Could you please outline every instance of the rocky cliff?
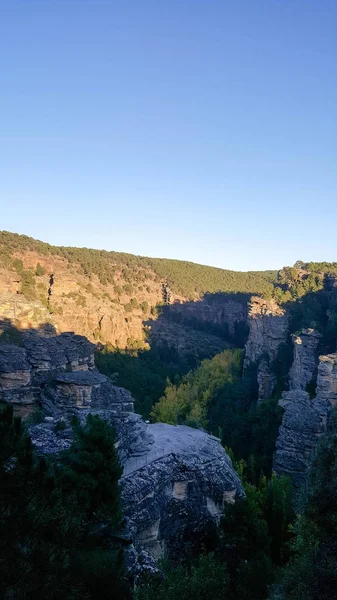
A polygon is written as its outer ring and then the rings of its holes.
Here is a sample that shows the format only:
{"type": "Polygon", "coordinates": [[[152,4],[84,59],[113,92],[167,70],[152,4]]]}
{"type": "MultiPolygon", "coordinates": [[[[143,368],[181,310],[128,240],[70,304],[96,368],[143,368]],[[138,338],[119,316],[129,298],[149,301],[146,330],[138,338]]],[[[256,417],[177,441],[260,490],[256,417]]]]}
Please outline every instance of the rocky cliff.
{"type": "Polygon", "coordinates": [[[114,385],[95,369],[93,359],[94,345],[85,338],[69,333],[55,335],[51,330],[21,332],[21,345],[3,343],[0,347],[0,401],[13,404],[19,410],[22,406],[41,407],[46,416],[43,422],[30,427],[32,441],[40,453],[56,453],[70,446],[73,434],[68,419],[76,413],[83,422],[89,412],[100,415],[115,427],[117,439],[116,444],[124,470],[121,482],[124,511],[127,518],[127,534],[130,542],[129,559],[136,564],[142,551],[148,551],[155,559],[166,553],[174,556],[184,544],[206,528],[215,527],[225,506],[244,494],[240,481],[218,439],[199,431],[182,426],[175,427],[163,424],[148,424],[133,412],[133,400],[129,392],[114,385]],[[62,428],[56,426],[60,419],[65,423],[62,428]]]}
{"type": "Polygon", "coordinates": [[[243,338],[248,335],[247,316],[248,318],[248,302],[251,296],[247,294],[219,294],[206,294],[200,299],[194,301],[176,302],[171,304],[164,309],[163,313],[167,320],[176,322],[185,325],[195,325],[202,330],[212,329],[227,338],[233,341],[239,335],[243,338]]]}
{"type": "Polygon", "coordinates": [[[203,355],[209,356],[224,349],[230,340],[234,340],[238,331],[241,336],[239,346],[244,344],[247,327],[247,297],[243,295],[237,300],[231,300],[224,294],[208,295],[204,298],[193,301],[171,292],[166,299],[167,304],[163,304],[163,282],[153,273],[142,270],[136,277],[146,280],[141,284],[127,283],[122,272],[115,273],[115,283],[102,283],[96,275],[87,276],[74,265],[69,265],[65,260],[58,257],[42,257],[36,253],[28,252],[17,256],[35,283],[22,289],[22,277],[15,272],[0,267],[0,318],[8,319],[19,328],[36,327],[43,323],[51,322],[59,333],[72,330],[95,342],[107,342],[118,348],[147,347],[153,343],[166,343],[176,347],[179,352],[188,353],[191,347],[204,346],[203,355]],[[33,269],[40,264],[45,274],[33,277],[33,269]],[[182,334],[177,337],[177,330],[182,334]]]}
{"type": "MultiPolygon", "coordinates": [[[[56,247],[25,236],[0,231],[0,307],[7,302],[2,293],[9,293],[36,302],[37,312],[44,308],[59,332],[73,330],[94,341],[108,342],[120,349],[145,346],[148,341],[149,333],[144,327],[145,322],[156,318],[159,307],[174,305],[173,313],[184,318],[184,325],[194,331],[194,325],[213,325],[215,331],[209,332],[203,329],[204,338],[207,342],[207,333],[222,334],[226,325],[228,336],[234,337],[238,322],[246,325],[247,301],[239,298],[272,289],[272,284],[277,272],[233,272],[176,260],[147,258],[123,253],[101,251],[82,248],[56,247]]],[[[35,326],[41,322],[37,313],[30,313],[27,320],[28,326],[35,326]]],[[[17,297],[17,312],[9,318],[20,319],[20,302],[17,297]]],[[[176,337],[167,329],[166,335],[173,346],[176,337]]]]}
{"type": "Polygon", "coordinates": [[[321,336],[315,329],[303,329],[300,334],[292,334],[293,352],[293,362],[289,374],[289,389],[299,389],[306,390],[309,384],[314,383],[317,374],[318,356],[318,346],[321,336]]]}
{"type": "Polygon", "coordinates": [[[275,368],[273,364],[277,358],[279,350],[288,338],[288,332],[289,318],[287,312],[273,300],[267,300],[257,297],[253,297],[250,302],[248,316],[249,334],[245,349],[244,371],[254,365],[257,369],[257,376],[259,395],[259,400],[262,401],[271,398],[273,392],[276,384],[276,379],[275,368]]]}
{"type": "MultiPolygon", "coordinates": [[[[295,364],[292,369],[292,374],[299,373],[299,381],[291,380],[293,387],[290,391],[284,392],[279,403],[285,410],[276,445],[276,450],[274,458],[274,469],[276,473],[290,476],[294,486],[294,493],[295,505],[298,506],[301,491],[305,486],[308,472],[314,451],[320,438],[326,430],[331,409],[337,402],[337,354],[332,354],[325,356],[320,356],[318,365],[316,394],[314,398],[310,399],[309,393],[303,390],[303,386],[312,373],[317,344],[311,341],[318,338],[310,333],[310,343],[305,343],[307,356],[304,362],[308,366],[308,370],[299,370],[295,364]]],[[[302,364],[303,355],[299,358],[296,352],[294,362],[302,364]]],[[[305,339],[309,334],[305,331],[303,335],[305,339]]],[[[297,336],[293,342],[297,344],[297,336]]]]}

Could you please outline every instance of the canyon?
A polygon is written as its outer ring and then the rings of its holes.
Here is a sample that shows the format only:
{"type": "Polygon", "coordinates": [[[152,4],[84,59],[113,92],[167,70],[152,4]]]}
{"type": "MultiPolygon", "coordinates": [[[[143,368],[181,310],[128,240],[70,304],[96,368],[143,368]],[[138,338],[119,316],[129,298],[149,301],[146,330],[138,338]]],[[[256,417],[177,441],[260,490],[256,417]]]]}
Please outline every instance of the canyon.
{"type": "Polygon", "coordinates": [[[17,414],[25,417],[40,408],[43,421],[29,426],[32,442],[39,453],[57,455],[72,444],[71,417],[76,414],[83,424],[88,414],[97,414],[112,424],[116,432],[116,445],[123,470],[120,482],[125,522],[121,537],[124,541],[129,568],[135,575],[145,568],[156,569],[155,561],[164,556],[176,557],[193,537],[215,531],[227,506],[245,497],[243,486],[219,439],[200,429],[149,422],[135,412],[132,394],[95,368],[95,353],[102,348],[134,354],[158,347],[166,348],[168,358],[174,351],[183,359],[193,355],[195,365],[227,348],[244,348],[243,376],[256,379],[258,406],[273,399],[283,410],[273,461],[275,474],[289,476],[293,485],[293,499],[296,510],[301,510],[310,465],[319,441],[327,430],[337,401],[337,335],[332,327],[328,344],[326,333],[334,322],[335,277],[318,276],[319,288],[314,298],[310,291],[298,299],[288,299],[293,286],[305,284],[311,273],[302,269],[293,282],[275,284],[275,297],[270,297],[271,276],[250,275],[211,293],[197,288],[188,275],[193,267],[187,265],[170,279],[156,263],[127,255],[107,258],[104,253],[80,252],[75,260],[71,249],[54,249],[34,241],[23,249],[15,238],[14,247],[6,248],[0,263],[0,400],[13,406],[17,414]],[[310,315],[320,293],[323,299],[320,321],[310,315]],[[302,312],[308,305],[310,318],[296,326],[296,310],[302,312]],[[266,293],[255,294],[259,285],[266,286],[266,293]],[[276,300],[279,294],[285,294],[282,302],[276,300]],[[189,288],[182,285],[186,275],[189,288]]]}
{"type": "Polygon", "coordinates": [[[133,398],[127,390],[116,386],[95,368],[94,355],[95,346],[85,337],[71,333],[57,334],[49,327],[38,330],[21,330],[20,345],[11,343],[0,344],[0,397],[2,401],[12,405],[19,415],[22,409],[42,409],[41,422],[30,426],[29,431],[33,443],[39,454],[56,454],[70,447],[73,436],[70,418],[75,415],[84,423],[88,414],[95,414],[108,421],[116,430],[116,446],[124,472],[120,481],[123,507],[126,523],[120,537],[127,541],[127,561],[132,572],[139,570],[139,560],[151,566],[151,560],[165,556],[177,557],[187,539],[217,526],[225,506],[245,496],[241,482],[218,439],[202,431],[183,426],[172,426],[161,423],[149,424],[134,412],[133,398]]]}

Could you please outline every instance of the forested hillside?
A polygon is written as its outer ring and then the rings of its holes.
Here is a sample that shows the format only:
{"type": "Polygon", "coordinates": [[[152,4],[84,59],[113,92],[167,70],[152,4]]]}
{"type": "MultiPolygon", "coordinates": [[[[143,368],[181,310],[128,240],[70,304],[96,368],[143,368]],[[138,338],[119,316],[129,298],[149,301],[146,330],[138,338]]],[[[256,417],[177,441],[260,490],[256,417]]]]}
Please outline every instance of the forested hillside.
{"type": "MultiPolygon", "coordinates": [[[[103,285],[117,283],[121,277],[126,285],[138,284],[156,279],[167,283],[175,294],[192,299],[206,292],[233,292],[262,293],[271,289],[277,275],[277,271],[238,272],[200,265],[185,261],[166,259],[148,258],[120,252],[58,246],[54,246],[23,235],[2,231],[0,235],[1,259],[2,264],[8,267],[12,267],[12,258],[18,253],[34,252],[44,257],[60,257],[66,260],[70,265],[75,265],[79,272],[89,277],[95,274],[103,285]]],[[[116,294],[120,293],[117,287],[116,294]]]]}

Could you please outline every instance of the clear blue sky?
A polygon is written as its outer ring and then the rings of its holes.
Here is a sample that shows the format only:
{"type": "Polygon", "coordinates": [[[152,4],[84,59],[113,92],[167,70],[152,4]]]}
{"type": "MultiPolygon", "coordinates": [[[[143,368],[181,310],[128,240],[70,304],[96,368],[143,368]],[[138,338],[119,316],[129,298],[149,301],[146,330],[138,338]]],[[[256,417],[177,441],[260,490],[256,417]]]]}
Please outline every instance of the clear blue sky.
{"type": "Polygon", "coordinates": [[[143,255],[174,257],[238,270],[274,268],[300,260],[337,260],[337,1],[331,0],[0,0],[0,228],[27,234],[51,243],[121,250],[143,255]]]}

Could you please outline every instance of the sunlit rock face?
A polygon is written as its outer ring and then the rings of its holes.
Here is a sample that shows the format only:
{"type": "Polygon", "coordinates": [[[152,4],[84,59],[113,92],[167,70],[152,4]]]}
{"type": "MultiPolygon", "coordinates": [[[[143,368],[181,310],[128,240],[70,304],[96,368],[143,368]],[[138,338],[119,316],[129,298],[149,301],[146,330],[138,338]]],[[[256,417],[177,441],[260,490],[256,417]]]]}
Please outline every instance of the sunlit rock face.
{"type": "Polygon", "coordinates": [[[248,339],[245,348],[245,353],[244,370],[246,371],[254,364],[257,370],[258,392],[259,402],[268,399],[272,396],[276,383],[276,378],[273,363],[277,358],[280,347],[287,341],[289,318],[285,310],[278,305],[274,300],[267,300],[257,297],[253,297],[250,302],[248,315],[249,333],[248,339]]]}

